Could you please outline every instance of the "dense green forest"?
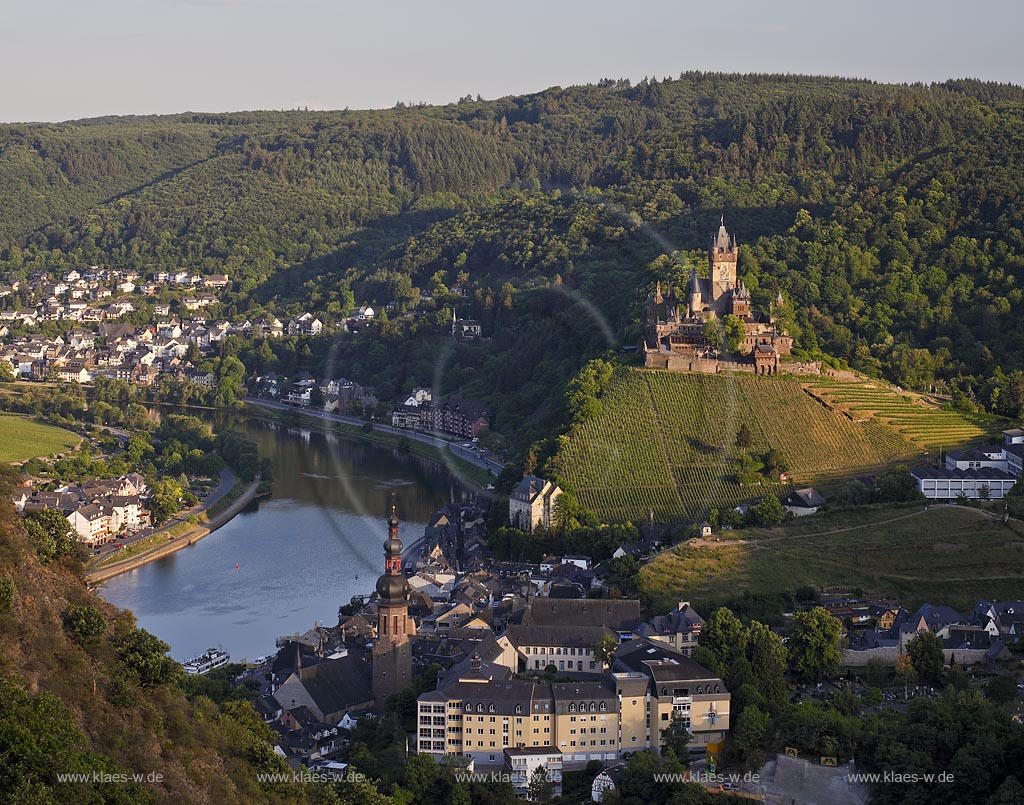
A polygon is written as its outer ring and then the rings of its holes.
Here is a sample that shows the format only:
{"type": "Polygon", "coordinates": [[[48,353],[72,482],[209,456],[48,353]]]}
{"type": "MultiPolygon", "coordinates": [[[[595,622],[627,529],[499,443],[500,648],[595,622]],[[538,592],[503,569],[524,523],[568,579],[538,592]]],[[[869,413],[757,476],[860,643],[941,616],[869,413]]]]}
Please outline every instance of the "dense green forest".
{"type": "Polygon", "coordinates": [[[0,127],[0,187],[7,203],[0,227],[0,267],[17,275],[95,263],[153,271],[174,266],[229,274],[235,284],[213,315],[289,314],[311,308],[335,322],[356,304],[396,302],[381,327],[307,343],[282,343],[260,369],[328,371],[376,386],[384,399],[419,383],[480,397],[496,408],[497,426],[525,446],[563,418],[562,389],[587,359],[636,340],[641,300],[656,279],[677,283],[690,262],[703,269],[702,249],[722,213],[742,244],[740,272],[758,305],[780,290],[790,306],[799,353],[833,358],[905,386],[951,392],[959,404],[1018,417],[1024,404],[1024,203],[1024,89],[967,80],[905,87],[831,78],[685,73],[677,80],[609,81],[524,96],[377,111],[212,114],[110,119],[0,127]],[[468,345],[445,337],[453,305],[460,316],[479,318],[488,341],[468,345]]]}

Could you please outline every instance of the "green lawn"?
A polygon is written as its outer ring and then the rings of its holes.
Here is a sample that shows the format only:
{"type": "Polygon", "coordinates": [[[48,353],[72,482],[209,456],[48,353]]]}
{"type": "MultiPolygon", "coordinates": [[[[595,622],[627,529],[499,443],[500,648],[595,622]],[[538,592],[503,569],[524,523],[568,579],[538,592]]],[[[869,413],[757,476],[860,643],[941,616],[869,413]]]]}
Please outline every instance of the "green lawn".
{"type": "Polygon", "coordinates": [[[925,512],[922,507],[896,507],[855,512],[842,512],[800,519],[790,526],[724,532],[722,541],[687,543],[667,551],[640,570],[639,585],[651,611],[665,611],[680,599],[712,605],[743,593],[785,593],[807,584],[822,588],[861,588],[864,592],[892,596],[911,609],[927,601],[966,609],[981,599],[1016,600],[1024,586],[1024,527],[1016,520],[1007,525],[969,508],[937,507],[925,512]]]}
{"type": "Polygon", "coordinates": [[[22,417],[7,415],[0,415],[0,463],[24,461],[35,457],[49,455],[77,446],[82,439],[78,436],[64,429],[38,423],[22,417]]]}

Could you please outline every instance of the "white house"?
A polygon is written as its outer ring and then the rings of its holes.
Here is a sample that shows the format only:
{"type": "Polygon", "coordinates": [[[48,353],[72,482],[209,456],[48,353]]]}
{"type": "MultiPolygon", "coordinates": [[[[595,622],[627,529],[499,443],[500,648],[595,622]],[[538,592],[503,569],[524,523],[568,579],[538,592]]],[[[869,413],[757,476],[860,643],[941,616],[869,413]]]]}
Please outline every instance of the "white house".
{"type": "Polygon", "coordinates": [[[99,505],[90,504],[85,506],[81,506],[73,511],[66,517],[72,528],[78,535],[80,540],[88,544],[93,545],[107,541],[110,530],[110,518],[99,505]]]}
{"type": "Polygon", "coordinates": [[[591,793],[593,802],[602,802],[606,793],[614,791],[621,776],[625,770],[626,766],[626,762],[618,762],[604,769],[596,775],[592,783],[591,793]]]}
{"type": "Polygon", "coordinates": [[[505,769],[516,792],[517,797],[529,799],[528,790],[535,773],[542,770],[552,784],[554,796],[560,797],[562,793],[562,753],[557,747],[549,746],[533,747],[521,746],[517,748],[504,748],[505,769]]]}

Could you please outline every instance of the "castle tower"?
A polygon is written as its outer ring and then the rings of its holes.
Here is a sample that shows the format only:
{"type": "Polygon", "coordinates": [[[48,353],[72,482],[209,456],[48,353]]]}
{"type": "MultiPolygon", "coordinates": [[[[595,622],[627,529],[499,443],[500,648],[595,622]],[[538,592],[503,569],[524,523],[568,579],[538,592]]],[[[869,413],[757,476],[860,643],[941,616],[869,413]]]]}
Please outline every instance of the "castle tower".
{"type": "Polygon", "coordinates": [[[384,543],[385,573],[378,578],[376,588],[379,595],[377,637],[372,650],[372,688],[376,708],[382,712],[387,698],[410,686],[412,681],[412,651],[409,636],[415,633],[415,625],[408,616],[409,585],[402,572],[402,560],[403,544],[398,536],[399,521],[393,505],[388,521],[389,537],[384,543]]]}
{"type": "Polygon", "coordinates": [[[717,235],[712,237],[709,252],[709,276],[711,280],[714,300],[718,299],[730,289],[736,286],[737,276],[738,248],[735,237],[730,237],[724,225],[723,215],[717,235]]]}
{"type": "Polygon", "coordinates": [[[733,292],[731,303],[731,312],[735,315],[744,318],[750,316],[750,303],[751,299],[750,294],[744,283],[740,281],[733,292]]]}
{"type": "Polygon", "coordinates": [[[703,310],[703,304],[702,295],[699,282],[696,273],[695,269],[691,265],[690,280],[690,316],[696,316],[703,310]]]}

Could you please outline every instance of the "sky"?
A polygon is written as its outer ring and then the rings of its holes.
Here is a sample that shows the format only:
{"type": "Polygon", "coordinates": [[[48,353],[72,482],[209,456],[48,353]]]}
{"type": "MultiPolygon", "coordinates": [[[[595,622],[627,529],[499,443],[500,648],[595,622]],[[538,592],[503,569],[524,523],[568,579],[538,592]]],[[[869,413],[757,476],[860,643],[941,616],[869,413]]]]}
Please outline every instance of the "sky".
{"type": "Polygon", "coordinates": [[[619,0],[399,0],[353,3],[343,0],[0,0],[0,121],[57,121],[104,115],[306,108],[327,109],[392,107],[396,102],[450,103],[467,94],[492,98],[612,78],[675,77],[685,70],[800,73],[864,77],[887,82],[926,82],[966,76],[1024,84],[1024,60],[1019,39],[1024,27],[1024,3],[1019,0],[843,0],[701,0],[619,0]]]}

